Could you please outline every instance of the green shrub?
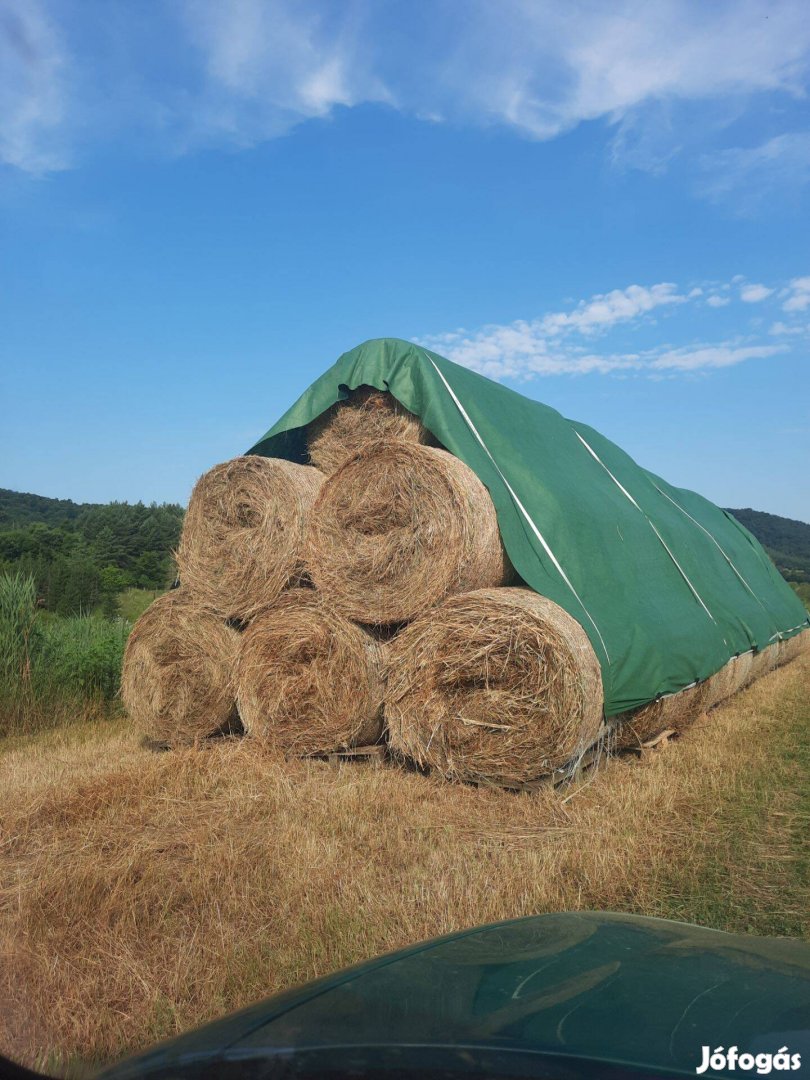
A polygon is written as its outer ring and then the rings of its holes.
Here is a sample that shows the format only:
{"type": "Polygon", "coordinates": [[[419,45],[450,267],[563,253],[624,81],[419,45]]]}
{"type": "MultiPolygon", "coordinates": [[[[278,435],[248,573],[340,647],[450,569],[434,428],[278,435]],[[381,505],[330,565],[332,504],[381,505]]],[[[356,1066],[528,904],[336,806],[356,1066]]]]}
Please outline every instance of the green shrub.
{"type": "Polygon", "coordinates": [[[0,692],[4,696],[18,696],[29,683],[31,675],[31,655],[37,648],[40,628],[36,619],[36,587],[33,577],[18,572],[0,576],[0,692]]]}
{"type": "Polygon", "coordinates": [[[55,725],[72,717],[86,714],[89,705],[96,714],[111,703],[118,693],[123,652],[131,624],[119,618],[109,619],[99,615],[58,615],[43,611],[37,605],[36,586],[33,577],[16,572],[0,574],[0,734],[28,732],[55,725]]]}
{"type": "Polygon", "coordinates": [[[37,693],[82,697],[98,696],[110,701],[116,696],[119,688],[122,659],[129,627],[122,619],[111,620],[98,615],[80,615],[49,620],[43,628],[42,643],[36,659],[34,680],[37,693]]]}

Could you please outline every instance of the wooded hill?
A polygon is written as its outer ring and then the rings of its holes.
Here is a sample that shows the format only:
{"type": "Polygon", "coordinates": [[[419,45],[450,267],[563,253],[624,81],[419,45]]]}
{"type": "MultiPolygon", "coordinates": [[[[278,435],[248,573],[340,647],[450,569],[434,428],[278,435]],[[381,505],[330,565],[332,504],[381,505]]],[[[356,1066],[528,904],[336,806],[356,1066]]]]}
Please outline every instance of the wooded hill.
{"type": "MultiPolygon", "coordinates": [[[[115,502],[107,504],[81,503],[0,489],[0,572],[17,569],[34,576],[41,601],[50,609],[65,614],[89,609],[131,586],[160,590],[171,582],[174,572],[171,554],[178,542],[184,511],[180,505],[115,502]]],[[[800,583],[810,582],[810,524],[747,508],[728,510],[760,540],[786,579],[800,583]]]]}
{"type": "Polygon", "coordinates": [[[65,614],[87,611],[104,602],[113,611],[112,598],[130,586],[160,590],[169,584],[173,575],[171,552],[177,546],[184,512],[180,505],[115,502],[107,504],[83,504],[0,489],[0,572],[15,569],[34,576],[40,601],[50,610],[65,614]]]}
{"type": "Polygon", "coordinates": [[[733,515],[760,541],[786,579],[801,582],[810,582],[810,525],[804,522],[748,508],[727,510],[733,515]]]}

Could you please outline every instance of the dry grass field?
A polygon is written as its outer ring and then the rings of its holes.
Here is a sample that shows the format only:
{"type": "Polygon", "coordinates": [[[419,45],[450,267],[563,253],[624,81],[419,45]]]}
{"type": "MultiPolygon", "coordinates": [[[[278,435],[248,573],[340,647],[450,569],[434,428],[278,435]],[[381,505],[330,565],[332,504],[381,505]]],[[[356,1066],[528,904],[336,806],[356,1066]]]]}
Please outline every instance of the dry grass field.
{"type": "Polygon", "coordinates": [[[64,1069],[73,1062],[104,1062],[296,983],[390,949],[473,924],[560,909],[612,909],[673,917],[738,931],[810,936],[807,775],[810,758],[810,656],[773,673],[700,720],[675,743],[642,759],[613,759],[579,785],[564,792],[521,795],[451,784],[393,768],[306,762],[288,764],[258,755],[248,743],[226,742],[208,750],[156,754],[142,748],[124,721],[90,722],[4,742],[0,757],[2,824],[0,915],[0,1045],[7,1054],[64,1069]]]}

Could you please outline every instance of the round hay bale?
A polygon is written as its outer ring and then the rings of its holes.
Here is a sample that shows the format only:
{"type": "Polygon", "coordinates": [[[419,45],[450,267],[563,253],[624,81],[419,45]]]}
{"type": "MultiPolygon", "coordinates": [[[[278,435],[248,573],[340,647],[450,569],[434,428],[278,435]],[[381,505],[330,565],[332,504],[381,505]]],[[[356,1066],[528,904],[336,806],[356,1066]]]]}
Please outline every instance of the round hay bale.
{"type": "Polygon", "coordinates": [[[736,691],[738,674],[735,669],[734,658],[732,658],[717,672],[705,681],[707,689],[705,705],[706,710],[710,709],[730,697],[736,691]]]}
{"type": "Polygon", "coordinates": [[[662,718],[664,698],[659,698],[637,709],[621,713],[611,718],[609,722],[613,736],[612,747],[619,751],[639,748],[646,742],[662,732],[667,727],[662,718]]]}
{"type": "Polygon", "coordinates": [[[662,719],[664,723],[664,729],[671,728],[679,732],[689,725],[707,710],[711,687],[707,686],[708,680],[704,680],[696,685],[662,699],[662,719]]]}
{"type": "Polygon", "coordinates": [[[397,439],[416,444],[435,444],[435,440],[418,417],[406,409],[392,394],[367,386],[363,386],[350,393],[349,397],[336,403],[307,427],[307,445],[311,463],[327,475],[333,473],[351,456],[369,443],[383,439],[397,439]]]}
{"type": "Polygon", "coordinates": [[[237,670],[237,696],[241,717],[247,733],[288,754],[304,756],[375,743],[382,734],[383,684],[381,670],[382,648],[367,632],[338,614],[315,590],[293,590],[282,597],[247,628],[242,637],[237,670]]]}
{"type": "Polygon", "coordinates": [[[322,487],[312,515],[306,562],[313,581],[343,614],[361,623],[380,624],[406,622],[424,612],[449,595],[504,583],[511,569],[501,544],[495,507],[483,483],[462,461],[440,449],[391,440],[373,443],[353,455],[322,487]]]}
{"type": "Polygon", "coordinates": [[[750,680],[753,663],[753,653],[750,650],[734,658],[730,661],[734,675],[734,682],[732,694],[737,692],[744,688],[750,680]]]}
{"type": "Polygon", "coordinates": [[[275,600],[286,587],[299,581],[302,571],[302,549],[311,508],[325,477],[315,469],[283,460],[252,455],[236,457],[209,470],[196,483],[187,509],[177,557],[181,579],[202,607],[225,619],[246,622],[275,600]]]}
{"type": "Polygon", "coordinates": [[[776,664],[778,650],[776,644],[766,646],[753,654],[751,667],[747,682],[752,683],[772,670],[776,664]]]}
{"type": "Polygon", "coordinates": [[[600,666],[584,630],[569,614],[551,601],[523,588],[484,589],[452,597],[404,630],[388,645],[387,682],[385,715],[390,744],[398,754],[451,779],[508,784],[529,782],[565,765],[595,741],[601,727],[603,703],[600,666]]]}
{"type": "Polygon", "coordinates": [[[803,631],[798,634],[779,643],[780,647],[779,652],[779,664],[784,664],[789,663],[805,652],[810,646],[810,632],[803,631]]]}
{"type": "Polygon", "coordinates": [[[211,736],[240,730],[236,702],[234,672],[240,635],[220,620],[199,609],[186,589],[180,588],[156,599],[134,625],[127,642],[122,669],[122,697],[130,717],[148,739],[171,746],[194,744],[211,736]]]}
{"type": "Polygon", "coordinates": [[[613,718],[616,750],[637,749],[663,732],[670,729],[679,734],[709,708],[712,694],[711,680],[707,679],[679,692],[661,697],[640,708],[613,718]]]}

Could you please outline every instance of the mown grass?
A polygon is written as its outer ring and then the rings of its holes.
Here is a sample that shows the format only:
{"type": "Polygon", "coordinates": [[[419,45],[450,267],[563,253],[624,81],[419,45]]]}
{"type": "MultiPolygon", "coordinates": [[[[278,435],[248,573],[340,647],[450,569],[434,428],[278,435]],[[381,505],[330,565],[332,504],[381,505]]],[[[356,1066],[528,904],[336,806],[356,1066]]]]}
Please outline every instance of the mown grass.
{"type": "Polygon", "coordinates": [[[810,658],[804,657],[766,677],[695,724],[677,743],[646,758],[613,760],[577,789],[524,796],[454,785],[397,769],[278,760],[259,755],[248,740],[222,743],[208,750],[151,754],[120,719],[7,739],[0,761],[4,805],[0,905],[0,1047],[25,1061],[109,1060],[286,987],[392,948],[474,924],[540,912],[571,909],[613,909],[678,918],[737,931],[809,935],[808,914],[807,795],[810,658]]]}

